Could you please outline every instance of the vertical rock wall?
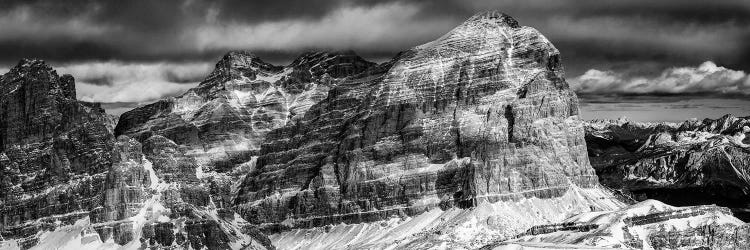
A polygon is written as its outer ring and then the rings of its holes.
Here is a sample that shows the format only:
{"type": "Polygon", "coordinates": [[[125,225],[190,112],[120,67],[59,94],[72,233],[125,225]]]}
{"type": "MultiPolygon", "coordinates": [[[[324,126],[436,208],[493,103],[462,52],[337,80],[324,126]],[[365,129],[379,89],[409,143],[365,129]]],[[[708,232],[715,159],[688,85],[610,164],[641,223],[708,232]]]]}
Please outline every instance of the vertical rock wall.
{"type": "Polygon", "coordinates": [[[38,231],[57,227],[55,221],[72,221],[85,215],[85,211],[96,206],[101,199],[100,191],[112,159],[111,151],[114,143],[114,138],[105,125],[106,115],[98,105],[80,102],[75,99],[74,79],[69,75],[60,76],[41,60],[21,60],[16,67],[0,77],[0,191],[0,232],[4,238],[20,238],[24,247],[36,244],[33,237],[38,231]]]}

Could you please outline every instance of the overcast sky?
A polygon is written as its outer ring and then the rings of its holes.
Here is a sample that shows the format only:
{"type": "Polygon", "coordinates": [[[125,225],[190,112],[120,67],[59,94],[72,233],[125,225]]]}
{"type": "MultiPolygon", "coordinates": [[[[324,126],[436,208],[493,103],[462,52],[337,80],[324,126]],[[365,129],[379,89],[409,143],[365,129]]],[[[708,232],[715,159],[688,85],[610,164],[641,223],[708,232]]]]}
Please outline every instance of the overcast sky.
{"type": "Polygon", "coordinates": [[[143,102],[178,93],[194,85],[210,70],[217,59],[228,50],[241,49],[253,51],[269,62],[280,64],[288,63],[300,52],[312,49],[351,49],[370,60],[383,61],[401,51],[437,38],[479,11],[497,9],[514,17],[523,25],[535,27],[560,49],[569,80],[579,93],[596,94],[707,94],[740,97],[750,96],[750,80],[745,72],[750,72],[750,0],[705,1],[681,0],[449,0],[427,1],[403,0],[331,1],[161,0],[157,1],[131,0],[94,1],[90,0],[0,0],[0,68],[12,67],[20,58],[40,58],[52,63],[61,73],[72,73],[79,83],[79,98],[92,101],[143,102]],[[143,92],[143,87],[153,90],[147,95],[131,94],[143,92]]]}

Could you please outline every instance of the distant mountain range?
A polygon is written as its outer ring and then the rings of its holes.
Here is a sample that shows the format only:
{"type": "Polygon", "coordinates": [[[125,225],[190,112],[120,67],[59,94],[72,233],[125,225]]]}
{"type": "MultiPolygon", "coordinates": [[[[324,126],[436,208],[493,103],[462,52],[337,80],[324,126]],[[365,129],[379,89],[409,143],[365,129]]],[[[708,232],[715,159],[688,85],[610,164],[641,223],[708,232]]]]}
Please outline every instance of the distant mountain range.
{"type": "Polygon", "coordinates": [[[601,183],[609,187],[620,190],[638,200],[655,199],[676,205],[715,204],[732,208],[734,213],[744,220],[750,219],[748,198],[750,194],[750,135],[750,117],[735,117],[727,115],[717,119],[692,120],[681,123],[641,123],[624,120],[608,121],[593,121],[587,125],[586,141],[588,146],[591,163],[597,171],[601,183]]]}

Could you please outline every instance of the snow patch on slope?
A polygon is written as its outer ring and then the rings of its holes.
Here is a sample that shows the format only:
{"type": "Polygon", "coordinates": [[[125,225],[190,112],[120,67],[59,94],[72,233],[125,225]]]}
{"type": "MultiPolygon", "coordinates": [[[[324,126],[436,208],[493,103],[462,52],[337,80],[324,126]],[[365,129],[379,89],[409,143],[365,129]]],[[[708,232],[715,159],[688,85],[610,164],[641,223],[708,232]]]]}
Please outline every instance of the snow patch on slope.
{"type": "Polygon", "coordinates": [[[584,189],[573,186],[562,197],[546,199],[530,198],[514,201],[490,203],[484,202],[473,208],[468,209],[452,208],[445,210],[435,208],[414,217],[393,218],[385,221],[355,224],[341,224],[323,228],[296,229],[268,236],[276,247],[280,249],[347,249],[370,248],[380,249],[411,248],[475,249],[497,240],[510,238],[534,225],[560,222],[569,217],[582,212],[588,212],[592,209],[601,210],[621,209],[625,205],[615,201],[610,194],[600,188],[584,189]]]}
{"type": "Polygon", "coordinates": [[[38,245],[31,248],[33,250],[55,249],[64,250],[84,250],[107,249],[116,249],[120,247],[114,243],[111,239],[106,242],[102,242],[99,238],[98,234],[94,231],[90,224],[89,218],[85,217],[76,221],[73,225],[64,226],[56,229],[55,231],[40,233],[38,245]]]}
{"type": "Polygon", "coordinates": [[[154,169],[153,168],[153,164],[143,156],[142,159],[144,169],[149,173],[150,185],[149,187],[152,189],[156,189],[159,185],[160,181],[154,169]]]}
{"type": "Polygon", "coordinates": [[[737,226],[744,225],[742,221],[714,206],[676,207],[668,205],[656,200],[647,200],[618,210],[590,212],[580,214],[566,219],[562,223],[589,224],[598,225],[594,230],[584,232],[564,230],[543,234],[523,236],[508,242],[525,245],[531,243],[540,243],[569,244],[594,247],[614,247],[618,248],[626,246],[632,239],[627,239],[625,235],[632,235],[637,241],[641,242],[644,249],[652,249],[648,241],[649,234],[658,230],[663,227],[675,230],[685,230],[705,225],[716,224],[720,225],[729,224],[737,226]],[[639,223],[629,222],[627,220],[646,215],[653,216],[644,222],[639,223]],[[654,215],[673,216],[663,220],[653,219],[654,215]],[[704,213],[686,214],[703,209],[704,213]],[[674,216],[682,214],[687,216],[674,216]]]}

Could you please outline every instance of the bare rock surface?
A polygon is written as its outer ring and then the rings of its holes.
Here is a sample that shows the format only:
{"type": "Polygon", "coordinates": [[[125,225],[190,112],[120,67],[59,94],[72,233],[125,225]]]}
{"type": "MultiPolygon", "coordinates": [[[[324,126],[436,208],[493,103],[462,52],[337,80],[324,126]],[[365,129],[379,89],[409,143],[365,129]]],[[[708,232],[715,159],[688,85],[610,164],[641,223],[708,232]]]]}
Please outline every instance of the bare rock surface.
{"type": "Polygon", "coordinates": [[[70,75],[58,76],[53,69],[40,60],[23,60],[0,79],[0,182],[0,249],[57,249],[143,249],[147,247],[179,249],[275,249],[267,237],[226,207],[228,198],[217,196],[218,206],[210,194],[215,185],[211,177],[203,182],[196,176],[201,173],[195,158],[185,155],[190,149],[160,135],[151,136],[141,142],[126,136],[115,138],[112,132],[112,120],[98,104],[80,102],[75,99],[74,79],[70,75]]]}
{"type": "Polygon", "coordinates": [[[586,137],[590,159],[603,185],[623,191],[638,200],[657,199],[669,204],[684,205],[716,204],[732,208],[736,215],[745,220],[750,219],[747,210],[750,206],[750,139],[750,118],[726,115],[718,119],[693,120],[680,123],[641,123],[624,120],[614,121],[594,121],[588,123],[586,137]]]}
{"type": "Polygon", "coordinates": [[[246,176],[235,200],[238,212],[250,222],[260,224],[270,231],[323,226],[340,223],[355,223],[385,220],[394,217],[417,215],[435,208],[472,207],[482,202],[514,201],[525,198],[553,198],[562,196],[573,186],[592,189],[598,185],[596,176],[587,159],[583,125],[578,118],[578,100],[565,81],[558,50],[535,29],[519,25],[513,18],[498,12],[485,12],[474,16],[439,39],[401,53],[397,57],[373,70],[344,81],[333,88],[325,99],[312,107],[301,118],[270,132],[261,147],[255,170],[246,176]]]}
{"type": "Polygon", "coordinates": [[[54,229],[60,221],[74,221],[83,216],[101,200],[100,190],[103,186],[106,174],[112,161],[114,138],[105,125],[107,118],[99,105],[77,101],[75,95],[75,85],[73,77],[69,75],[60,76],[49,66],[42,61],[24,59],[8,72],[0,77],[0,191],[0,232],[3,238],[16,238],[23,247],[33,246],[36,242],[35,234],[39,231],[54,229]]]}
{"type": "Polygon", "coordinates": [[[108,174],[104,192],[105,196],[100,206],[91,211],[89,226],[98,233],[102,242],[106,243],[112,241],[116,244],[110,247],[140,248],[215,249],[274,249],[269,240],[252,226],[221,205],[217,205],[212,198],[209,185],[200,181],[196,175],[197,165],[194,158],[185,156],[186,148],[162,136],[156,135],[141,143],[124,135],[119,137],[116,146],[119,157],[108,174]]]}
{"type": "Polygon", "coordinates": [[[667,248],[747,246],[748,229],[729,209],[717,206],[674,207],[650,200],[627,207],[599,182],[640,199],[666,193],[665,201],[678,204],[691,194],[703,202],[717,195],[736,211],[746,207],[748,185],[748,118],[723,117],[718,120],[692,121],[680,124],[638,124],[622,122],[583,123],[579,118],[578,99],[566,83],[559,51],[540,33],[495,10],[476,15],[438,39],[402,52],[388,62],[375,65],[350,52],[308,52],[282,67],[266,63],[250,52],[228,52],[203,82],[183,94],[122,113],[116,125],[97,104],[76,101],[73,77],[60,75],[39,60],[24,60],[0,79],[0,237],[0,249],[84,249],[356,249],[389,248],[410,249],[502,247],[602,247],[667,248]]]}
{"type": "Polygon", "coordinates": [[[234,51],[226,54],[217,64],[213,72],[196,87],[177,97],[163,100],[121,114],[115,130],[116,135],[126,135],[143,141],[154,135],[164,136],[177,143],[188,147],[188,154],[209,168],[205,171],[230,172],[234,164],[248,161],[258,150],[262,141],[270,130],[283,126],[305,113],[310,106],[325,98],[330,88],[343,78],[363,71],[374,65],[351,52],[311,52],[303,54],[289,65],[284,67],[272,65],[264,62],[253,53],[242,51],[234,51]]]}

